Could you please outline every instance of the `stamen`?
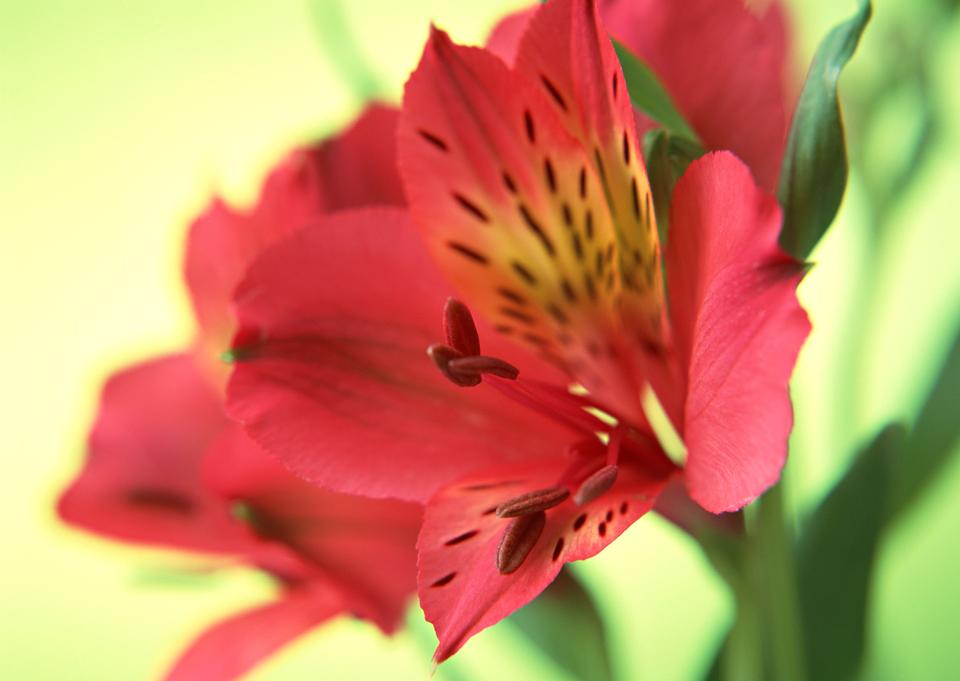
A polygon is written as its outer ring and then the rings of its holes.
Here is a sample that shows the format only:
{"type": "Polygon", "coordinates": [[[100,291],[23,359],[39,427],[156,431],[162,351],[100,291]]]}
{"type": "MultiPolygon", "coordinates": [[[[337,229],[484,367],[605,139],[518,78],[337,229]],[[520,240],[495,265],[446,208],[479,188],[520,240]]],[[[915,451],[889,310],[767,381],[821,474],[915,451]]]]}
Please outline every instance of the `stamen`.
{"type": "Polygon", "coordinates": [[[621,426],[614,428],[610,435],[610,439],[607,446],[607,465],[615,466],[618,461],[622,443],[625,433],[625,427],[621,426]]]}
{"type": "Polygon", "coordinates": [[[520,372],[517,368],[505,361],[498,358],[479,355],[451,359],[448,364],[448,369],[460,375],[472,375],[489,374],[511,380],[516,380],[520,372]]]}
{"type": "MultiPolygon", "coordinates": [[[[534,381],[520,381],[518,368],[499,358],[481,355],[479,337],[470,312],[466,305],[451,297],[444,307],[443,325],[447,343],[434,344],[427,349],[427,353],[444,376],[456,385],[463,387],[477,386],[485,377],[486,382],[514,401],[589,437],[595,437],[597,433],[606,433],[610,426],[589,412],[592,402],[583,396],[572,395],[569,391],[534,381]]],[[[524,336],[528,341],[547,344],[546,340],[527,332],[524,336]]],[[[563,319],[563,314],[558,307],[554,316],[563,319]]],[[[508,291],[512,295],[519,298],[519,294],[508,291]]]]}
{"type": "Polygon", "coordinates": [[[503,518],[510,518],[522,516],[550,509],[564,502],[569,496],[569,489],[562,487],[551,487],[530,492],[520,495],[500,504],[496,511],[497,516],[503,518]]]}
{"type": "Polygon", "coordinates": [[[480,345],[479,336],[470,312],[465,304],[454,298],[449,298],[445,304],[443,312],[443,329],[447,344],[464,355],[471,356],[480,354],[480,345]]]}
{"type": "Polygon", "coordinates": [[[573,497],[574,502],[579,506],[587,504],[601,496],[611,488],[617,479],[618,473],[618,467],[615,465],[607,465],[600,469],[583,481],[573,497]]]}
{"type": "Polygon", "coordinates": [[[519,374],[519,370],[515,367],[504,361],[497,358],[484,356],[472,356],[466,357],[455,349],[443,344],[435,344],[428,347],[427,353],[444,376],[457,385],[463,387],[471,387],[479,384],[483,374],[490,374],[506,379],[515,380],[519,374]]]}
{"type": "Polygon", "coordinates": [[[427,354],[445,377],[456,385],[463,387],[470,387],[478,385],[481,381],[481,377],[477,374],[459,374],[452,370],[450,366],[451,361],[464,357],[459,351],[446,345],[440,344],[435,344],[428,347],[427,354]]]}
{"type": "Polygon", "coordinates": [[[544,511],[541,511],[521,516],[512,520],[504,532],[498,546],[496,561],[498,571],[502,574],[510,574],[519,569],[537,542],[544,528],[546,517],[544,511]]]}
{"type": "Polygon", "coordinates": [[[607,426],[594,416],[588,413],[580,406],[576,397],[565,392],[562,396],[555,395],[546,387],[532,381],[505,381],[492,377],[486,382],[515,401],[539,413],[562,423],[576,430],[591,433],[607,430],[607,426]]]}

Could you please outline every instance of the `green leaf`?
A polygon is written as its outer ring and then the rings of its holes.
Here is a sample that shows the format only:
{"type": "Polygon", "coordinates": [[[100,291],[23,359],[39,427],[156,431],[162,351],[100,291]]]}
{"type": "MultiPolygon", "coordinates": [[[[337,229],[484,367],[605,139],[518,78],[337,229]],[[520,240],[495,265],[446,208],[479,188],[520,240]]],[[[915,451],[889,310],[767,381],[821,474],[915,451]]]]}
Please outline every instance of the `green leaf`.
{"type": "Polygon", "coordinates": [[[840,73],[853,54],[872,12],[870,0],[861,0],[860,7],[854,16],[833,28],[818,48],[809,71],[794,114],[782,168],[778,195],[784,210],[784,223],[780,239],[781,245],[798,259],[804,260],[829,227],[837,212],[845,189],[848,167],[843,127],[837,91],[840,73]]]}
{"type": "Polygon", "coordinates": [[[830,493],[813,515],[800,542],[798,560],[798,579],[806,655],[811,679],[819,681],[847,681],[854,678],[862,663],[865,644],[868,603],[872,574],[879,543],[888,518],[893,465],[904,441],[905,431],[900,425],[886,427],[860,454],[850,470],[830,493]]]}
{"type": "MultiPolygon", "coordinates": [[[[802,627],[802,612],[799,602],[797,571],[793,524],[787,516],[784,479],[767,491],[758,501],[748,519],[749,542],[747,548],[747,565],[742,575],[749,583],[740,586],[741,591],[747,589],[752,593],[738,595],[738,609],[745,600],[749,609],[751,598],[757,602],[752,606],[759,610],[760,635],[751,642],[761,648],[765,673],[763,677],[783,681],[801,681],[819,678],[808,673],[802,627]]],[[[752,678],[736,674],[726,674],[729,679],[752,678]]]]}
{"type": "Polygon", "coordinates": [[[709,667],[705,671],[702,681],[722,681],[723,677],[723,666],[722,664],[727,638],[721,643],[714,656],[709,667]]]}
{"type": "Polygon", "coordinates": [[[508,620],[521,631],[552,660],[574,678],[586,681],[612,681],[613,676],[602,618],[589,592],[569,573],[569,569],[564,569],[550,587],[535,600],[511,616],[508,620]]]}
{"type": "Polygon", "coordinates": [[[670,133],[662,128],[648,131],[643,140],[645,163],[653,197],[654,210],[657,222],[658,234],[661,244],[667,244],[670,202],[675,184],[693,161],[703,155],[704,150],[698,143],[670,133]]]}
{"type": "Polygon", "coordinates": [[[871,577],[879,543],[886,528],[919,497],[954,453],[960,443],[960,420],[957,416],[957,405],[960,400],[960,337],[959,333],[954,341],[934,387],[913,428],[908,434],[901,426],[889,426],[858,456],[850,470],[816,511],[801,541],[799,556],[799,580],[806,644],[812,679],[831,681],[853,678],[862,663],[871,577]]]}
{"type": "Polygon", "coordinates": [[[898,457],[891,512],[895,514],[903,510],[918,498],[956,451],[960,440],[960,415],[957,410],[960,403],[960,334],[959,332],[939,373],[938,378],[908,438],[902,454],[898,457]]]}
{"type": "Polygon", "coordinates": [[[633,105],[668,130],[678,135],[699,143],[699,138],[680,113],[669,94],[651,69],[617,40],[613,40],[613,45],[623,70],[625,82],[633,105]]]}

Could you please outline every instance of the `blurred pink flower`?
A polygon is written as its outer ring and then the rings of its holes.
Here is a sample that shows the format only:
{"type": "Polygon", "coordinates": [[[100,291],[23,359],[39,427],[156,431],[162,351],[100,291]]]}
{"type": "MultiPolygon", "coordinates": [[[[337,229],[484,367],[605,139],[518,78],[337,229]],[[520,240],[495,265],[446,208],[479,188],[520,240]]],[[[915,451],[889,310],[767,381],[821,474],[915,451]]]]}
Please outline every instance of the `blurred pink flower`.
{"type": "Polygon", "coordinates": [[[192,226],[186,256],[186,273],[198,320],[197,350],[158,358],[121,370],[106,383],[85,466],[59,500],[59,513],[66,522],[121,540],[223,556],[269,573],[281,589],[276,601],[220,622],[197,639],[169,672],[169,681],[226,681],[239,676],[294,637],[337,614],[348,613],[369,619],[388,634],[396,628],[415,585],[415,538],[421,515],[418,505],[397,501],[371,500],[324,491],[293,476],[223,415],[222,371],[212,360],[210,350],[224,348],[233,328],[230,300],[233,288],[248,262],[262,250],[326,211],[362,203],[396,203],[402,199],[392,151],[397,111],[374,105],[343,135],[291,154],[269,177],[252,211],[239,212],[218,201],[192,226]]]}

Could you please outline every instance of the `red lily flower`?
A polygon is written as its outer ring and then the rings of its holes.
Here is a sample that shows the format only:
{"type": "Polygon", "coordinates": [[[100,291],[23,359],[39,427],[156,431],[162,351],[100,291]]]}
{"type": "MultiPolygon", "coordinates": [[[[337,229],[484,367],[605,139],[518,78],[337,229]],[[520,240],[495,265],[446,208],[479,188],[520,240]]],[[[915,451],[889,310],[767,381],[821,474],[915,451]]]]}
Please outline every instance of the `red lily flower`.
{"type": "Polygon", "coordinates": [[[765,490],[780,474],[792,419],[787,383],[809,324],[794,295],[802,268],[776,246],[780,217],[776,201],[756,187],[746,166],[729,153],[711,154],[692,164],[673,196],[666,260],[669,302],[664,292],[656,226],[632,112],[618,63],[592,1],[555,0],[536,10],[511,69],[489,51],[458,46],[434,29],[419,66],[407,85],[399,133],[401,171],[420,240],[399,211],[364,211],[331,217],[267,251],[251,267],[236,295],[240,328],[235,343],[238,362],[228,389],[228,407],[249,433],[307,479],[339,490],[428,502],[418,544],[420,600],[440,639],[436,659],[448,658],[471,636],[529,601],[547,586],[565,562],[593,556],[647,511],[678,469],[663,455],[645,418],[642,395],[650,382],[689,449],[683,476],[692,497],[713,513],[740,508],[765,490]],[[453,300],[444,307],[445,344],[436,343],[436,312],[451,293],[443,274],[482,315],[476,327],[466,306],[453,300]],[[426,346],[439,373],[421,358],[426,346]]]}
{"type": "MultiPolygon", "coordinates": [[[[707,150],[731,149],[750,167],[760,186],[769,191],[776,189],[795,92],[789,76],[789,50],[786,13],[780,1],[773,0],[760,9],[743,0],[599,0],[600,13],[608,30],[656,73],[707,150]]],[[[525,32],[537,9],[537,5],[504,18],[492,32],[487,46],[512,65],[525,32]]],[[[638,122],[641,133],[655,125],[640,113],[638,122]]]]}
{"type": "MultiPolygon", "coordinates": [[[[355,497],[324,491],[295,477],[224,417],[219,372],[202,352],[161,357],[116,373],[106,384],[85,467],[60,499],[59,510],[63,520],[94,532],[124,540],[219,555],[268,572],[281,588],[276,601],[225,620],[198,638],[169,672],[169,681],[225,681],[239,676],[294,637],[342,612],[367,618],[388,634],[396,628],[415,583],[414,543],[421,512],[415,504],[355,497]]],[[[217,339],[233,331],[228,305],[232,288],[247,262],[262,249],[330,206],[397,201],[399,183],[390,152],[367,157],[362,171],[359,153],[388,148],[396,127],[396,111],[374,106],[344,136],[292,154],[268,179],[258,203],[249,214],[237,212],[218,202],[192,226],[187,255],[187,277],[197,312],[200,348],[216,348],[217,339]],[[359,179],[364,171],[371,179],[370,184],[344,185],[345,178],[359,179]]]]}

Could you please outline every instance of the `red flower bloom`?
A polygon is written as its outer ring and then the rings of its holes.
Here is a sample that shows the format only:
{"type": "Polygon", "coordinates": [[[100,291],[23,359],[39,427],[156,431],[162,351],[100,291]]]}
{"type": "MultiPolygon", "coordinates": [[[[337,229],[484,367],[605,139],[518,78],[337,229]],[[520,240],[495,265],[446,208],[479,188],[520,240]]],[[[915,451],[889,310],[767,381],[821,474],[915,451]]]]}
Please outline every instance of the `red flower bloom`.
{"type": "MultiPolygon", "coordinates": [[[[90,441],[87,465],[59,501],[61,518],[91,531],[125,540],[226,556],[268,572],[281,588],[276,602],[242,613],[215,626],[197,640],[170,671],[169,680],[227,680],[239,676],[294,637],[336,614],[351,613],[367,618],[388,633],[396,628],[414,584],[414,542],[421,511],[414,503],[357,498],[325,491],[297,479],[224,417],[218,373],[202,354],[169,355],[121,371],[108,380],[90,441]]],[[[342,137],[294,153],[268,178],[257,206],[248,214],[236,212],[219,202],[194,224],[188,246],[187,275],[200,324],[199,347],[217,348],[217,339],[233,331],[228,305],[235,280],[258,251],[332,206],[396,201],[400,189],[391,153],[366,156],[368,184],[344,185],[345,178],[360,179],[359,157],[368,151],[391,147],[397,112],[374,106],[342,137]]]]}
{"type": "Polygon", "coordinates": [[[399,133],[401,170],[420,240],[400,211],[366,211],[334,216],[263,253],[235,294],[241,327],[235,342],[239,361],[228,388],[228,407],[254,437],[308,479],[344,491],[428,501],[418,546],[420,600],[439,637],[438,661],[451,655],[473,634],[507,615],[543,591],[566,561],[591,557],[650,508],[666,483],[680,471],[662,455],[644,415],[642,392],[651,383],[689,449],[683,476],[691,495],[713,513],[740,508],[775,481],[785,458],[792,414],[786,385],[809,324],[794,295],[802,269],[776,246],[780,220],[776,202],[756,187],[745,165],[726,152],[695,161],[675,190],[666,259],[669,301],[664,292],[656,227],[632,111],[619,66],[592,1],[554,0],[536,11],[510,69],[488,51],[457,46],[436,29],[406,90],[399,133]],[[443,274],[492,325],[475,329],[464,305],[448,302],[444,315],[445,343],[436,344],[436,313],[451,293],[443,274]],[[567,390],[570,380],[582,385],[586,395],[567,390]],[[428,345],[436,369],[421,354],[428,345]]]}
{"type": "MultiPolygon", "coordinates": [[[[751,8],[745,0],[599,0],[599,10],[610,33],[653,69],[707,149],[731,149],[750,167],[759,184],[768,191],[776,189],[794,95],[789,75],[787,27],[784,8],[778,0],[772,0],[763,9],[751,8]]],[[[495,28],[488,43],[490,49],[512,64],[528,24],[537,10],[535,6],[506,17],[495,28]]],[[[640,125],[644,130],[654,125],[640,114],[640,125]]]]}

